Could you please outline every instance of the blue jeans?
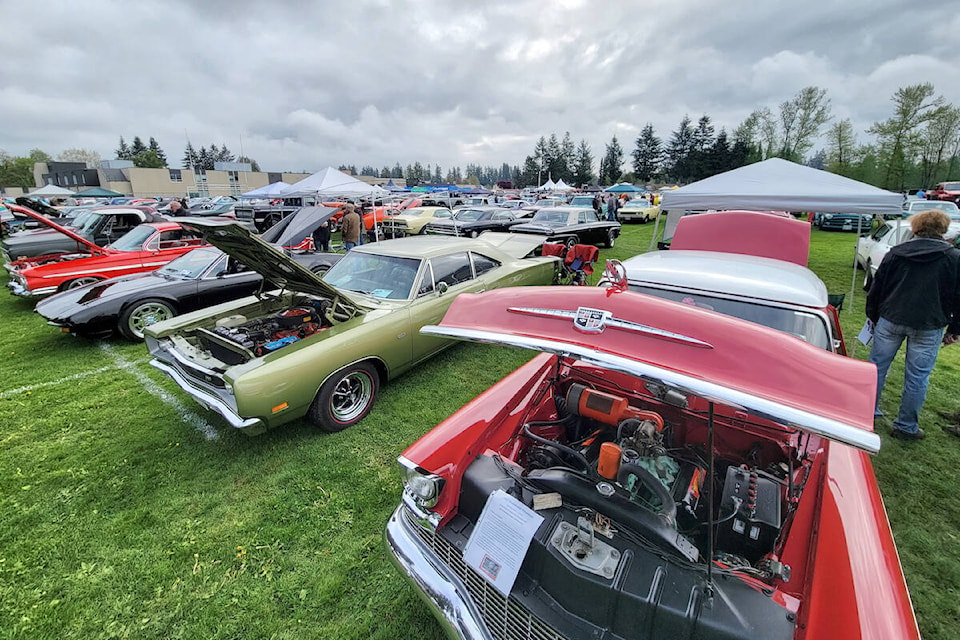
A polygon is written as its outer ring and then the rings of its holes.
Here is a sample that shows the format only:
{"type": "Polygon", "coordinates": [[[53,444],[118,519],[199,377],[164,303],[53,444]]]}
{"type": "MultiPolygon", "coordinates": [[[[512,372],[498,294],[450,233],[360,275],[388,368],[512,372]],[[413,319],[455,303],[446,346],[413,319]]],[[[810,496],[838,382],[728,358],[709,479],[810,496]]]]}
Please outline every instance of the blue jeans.
{"type": "Polygon", "coordinates": [[[919,330],[890,322],[881,317],[875,328],[869,361],[877,366],[878,380],[875,409],[877,415],[880,415],[879,405],[881,395],[889,368],[905,338],[907,343],[903,389],[898,416],[893,423],[894,428],[909,433],[916,433],[919,428],[919,413],[926,397],[930,375],[934,367],[939,351],[943,335],[943,329],[919,330]]]}
{"type": "Polygon", "coordinates": [[[360,243],[350,242],[349,241],[344,243],[345,245],[345,250],[348,251],[355,247],[356,246],[360,243]]]}

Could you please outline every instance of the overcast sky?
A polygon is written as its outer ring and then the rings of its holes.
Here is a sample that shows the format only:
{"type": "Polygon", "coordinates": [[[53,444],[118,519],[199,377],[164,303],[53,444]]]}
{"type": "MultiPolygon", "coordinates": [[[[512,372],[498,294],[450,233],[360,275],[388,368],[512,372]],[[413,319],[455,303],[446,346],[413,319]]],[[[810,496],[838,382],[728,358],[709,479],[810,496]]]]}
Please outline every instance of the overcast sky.
{"type": "Polygon", "coordinates": [[[479,1],[357,0],[291,1],[211,0],[0,0],[3,35],[0,62],[0,150],[19,156],[37,147],[52,155],[77,146],[112,159],[120,137],[156,138],[172,166],[179,166],[187,138],[198,147],[224,144],[257,160],[264,171],[316,171],[331,165],[405,166],[415,161],[442,166],[521,164],[539,137],[569,131],[574,141],[587,140],[597,162],[614,134],[628,154],[639,131],[648,121],[665,141],[686,113],[695,122],[703,113],[730,132],[755,108],[777,106],[810,84],[827,89],[835,118],[851,118],[861,142],[871,140],[864,131],[872,122],[890,117],[896,89],[927,81],[950,102],[960,106],[960,1],[928,0],[625,0],[479,1]]]}

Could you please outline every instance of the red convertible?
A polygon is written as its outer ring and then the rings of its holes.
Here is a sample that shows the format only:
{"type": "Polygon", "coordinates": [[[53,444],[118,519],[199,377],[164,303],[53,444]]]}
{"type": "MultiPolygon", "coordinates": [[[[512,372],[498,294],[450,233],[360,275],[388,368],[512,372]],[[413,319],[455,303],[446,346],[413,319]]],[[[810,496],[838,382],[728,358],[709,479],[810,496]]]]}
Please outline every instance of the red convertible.
{"type": "Polygon", "coordinates": [[[15,295],[22,297],[39,297],[117,276],[152,271],[191,250],[205,244],[200,236],[183,228],[177,222],[159,222],[139,224],[107,247],[100,247],[72,231],[46,219],[46,224],[77,241],[78,245],[85,247],[85,253],[54,254],[14,260],[5,266],[11,275],[6,287],[15,295]]]}
{"type": "Polygon", "coordinates": [[[814,346],[786,333],[700,308],[628,291],[622,270],[607,269],[612,288],[529,288],[460,295],[439,325],[421,329],[428,335],[520,347],[543,352],[411,445],[399,459],[404,480],[402,502],[389,521],[385,536],[394,558],[453,638],[735,639],[919,638],[918,628],[869,456],[880,448],[880,437],[873,432],[874,366],[814,346]]]}

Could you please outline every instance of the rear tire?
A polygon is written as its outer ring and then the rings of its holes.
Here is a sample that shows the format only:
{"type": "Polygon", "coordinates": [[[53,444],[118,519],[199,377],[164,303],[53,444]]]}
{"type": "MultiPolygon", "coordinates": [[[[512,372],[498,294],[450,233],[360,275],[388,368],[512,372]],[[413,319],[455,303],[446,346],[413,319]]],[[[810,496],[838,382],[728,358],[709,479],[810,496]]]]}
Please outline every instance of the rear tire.
{"type": "Polygon", "coordinates": [[[564,239],[564,244],[569,251],[572,247],[578,244],[578,239],[575,235],[564,239]]]}
{"type": "Polygon", "coordinates": [[[156,299],[145,299],[132,305],[121,313],[118,324],[118,330],[127,339],[135,341],[143,341],[145,328],[157,322],[175,317],[177,313],[169,303],[156,299]]]}
{"type": "Polygon", "coordinates": [[[307,414],[309,421],[322,430],[331,433],[342,431],[367,416],[374,404],[379,390],[379,375],[372,363],[360,362],[348,366],[331,375],[321,387],[307,414]]]}

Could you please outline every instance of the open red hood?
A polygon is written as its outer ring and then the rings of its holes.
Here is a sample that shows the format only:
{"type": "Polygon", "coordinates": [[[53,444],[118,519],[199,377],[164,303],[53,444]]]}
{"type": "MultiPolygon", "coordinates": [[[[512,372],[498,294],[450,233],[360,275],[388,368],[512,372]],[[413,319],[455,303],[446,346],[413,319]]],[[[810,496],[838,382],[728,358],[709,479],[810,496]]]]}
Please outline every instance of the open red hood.
{"type": "Polygon", "coordinates": [[[65,235],[88,248],[91,253],[96,254],[100,254],[111,253],[112,251],[103,247],[98,246],[87,239],[77,234],[73,231],[26,207],[19,205],[8,205],[12,211],[24,214],[65,235]]]}
{"type": "Polygon", "coordinates": [[[809,432],[871,452],[879,451],[880,439],[873,431],[874,400],[877,378],[873,364],[833,354],[790,335],[713,312],[628,291],[588,287],[519,287],[457,296],[440,325],[423,327],[422,333],[527,348],[575,358],[722,403],[793,428],[809,432]]]}

